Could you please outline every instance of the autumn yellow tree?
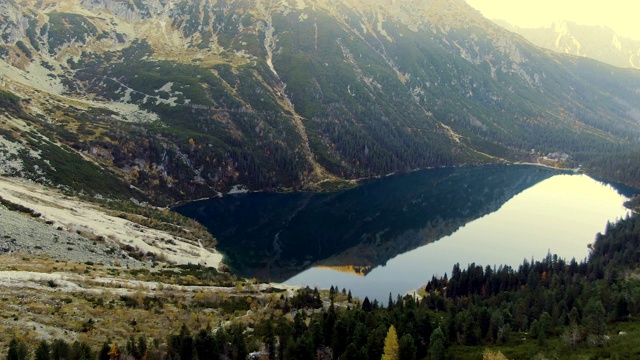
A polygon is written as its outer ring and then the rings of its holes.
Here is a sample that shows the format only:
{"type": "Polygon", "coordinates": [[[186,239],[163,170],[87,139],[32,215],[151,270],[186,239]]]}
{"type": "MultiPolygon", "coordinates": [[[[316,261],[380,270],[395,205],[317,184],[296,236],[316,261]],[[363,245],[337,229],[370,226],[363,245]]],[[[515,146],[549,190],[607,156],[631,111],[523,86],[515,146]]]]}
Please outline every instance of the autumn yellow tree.
{"type": "Polygon", "coordinates": [[[110,350],[108,354],[111,360],[117,360],[119,357],[119,352],[117,347],[115,343],[114,342],[111,346],[110,350]]]}
{"type": "Polygon", "coordinates": [[[499,351],[494,352],[488,349],[484,349],[486,350],[483,353],[483,360],[507,360],[506,356],[504,354],[499,351]]]}
{"type": "Polygon", "coordinates": [[[384,350],[382,360],[399,360],[399,346],[397,334],[395,327],[391,325],[388,331],[387,335],[385,339],[384,350]]]}

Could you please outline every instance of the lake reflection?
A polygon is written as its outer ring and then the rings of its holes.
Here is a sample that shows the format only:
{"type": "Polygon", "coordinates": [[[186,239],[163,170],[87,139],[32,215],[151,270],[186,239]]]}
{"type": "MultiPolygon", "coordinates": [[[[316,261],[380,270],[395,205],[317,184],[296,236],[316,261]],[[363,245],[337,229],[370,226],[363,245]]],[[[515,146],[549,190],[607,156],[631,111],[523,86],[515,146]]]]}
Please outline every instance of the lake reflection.
{"type": "Polygon", "coordinates": [[[334,285],[351,289],[354,295],[362,297],[367,296],[385,302],[390,291],[394,297],[399,293],[403,294],[418,288],[426,283],[433,275],[440,276],[451,272],[453,264],[459,263],[464,267],[471,263],[482,265],[505,265],[518,266],[525,259],[542,259],[549,252],[567,259],[574,258],[581,260],[588,256],[587,244],[593,241],[596,233],[604,231],[606,223],[626,216],[630,212],[621,204],[628,199],[610,186],[594,180],[585,175],[558,175],[539,183],[511,199],[497,211],[469,223],[451,235],[442,238],[438,241],[400,255],[388,261],[386,265],[375,268],[364,278],[323,268],[312,268],[287,280],[286,284],[317,286],[322,288],[334,285]]]}
{"type": "Polygon", "coordinates": [[[374,298],[385,302],[389,293],[405,293],[426,283],[434,274],[443,275],[456,263],[499,264],[518,265],[525,258],[541,258],[550,251],[564,257],[584,258],[587,254],[586,244],[592,241],[596,233],[603,230],[606,223],[627,214],[621,203],[627,199],[613,188],[583,175],[564,175],[552,170],[530,166],[502,166],[494,167],[434,169],[369,181],[356,188],[335,193],[250,193],[191,203],[175,210],[205,224],[218,239],[218,248],[226,255],[225,262],[243,276],[308,286],[349,288],[355,296],[374,298]]]}

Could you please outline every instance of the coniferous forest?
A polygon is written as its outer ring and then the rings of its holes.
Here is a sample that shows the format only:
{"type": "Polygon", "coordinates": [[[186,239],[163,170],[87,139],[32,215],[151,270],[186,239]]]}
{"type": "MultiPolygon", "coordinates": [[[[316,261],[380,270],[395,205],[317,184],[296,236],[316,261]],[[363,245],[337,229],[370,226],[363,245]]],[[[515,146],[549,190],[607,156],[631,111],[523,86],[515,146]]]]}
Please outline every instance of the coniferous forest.
{"type": "Polygon", "coordinates": [[[636,358],[640,353],[638,341],[640,308],[640,282],[637,278],[636,264],[640,261],[640,217],[635,216],[607,225],[605,233],[597,236],[587,260],[580,262],[562,259],[550,254],[542,260],[526,260],[517,268],[506,266],[492,267],[475,264],[453,266],[451,274],[429,280],[420,296],[390,296],[385,304],[365,299],[351,302],[353,306],[336,306],[332,299],[346,290],[331,288],[331,304],[324,307],[317,290],[302,289],[292,298],[283,299],[281,309],[293,319],[283,316],[270,318],[249,329],[237,324],[214,327],[210,325],[199,329],[177,324],[175,329],[168,329],[165,339],[150,339],[141,334],[132,334],[128,342],[120,344],[107,342],[99,349],[93,349],[81,340],[71,344],[61,340],[29,345],[14,339],[9,345],[7,360],[81,360],[94,359],[201,360],[258,358],[273,359],[413,359],[546,358],[591,358],[614,359],[636,358]]]}

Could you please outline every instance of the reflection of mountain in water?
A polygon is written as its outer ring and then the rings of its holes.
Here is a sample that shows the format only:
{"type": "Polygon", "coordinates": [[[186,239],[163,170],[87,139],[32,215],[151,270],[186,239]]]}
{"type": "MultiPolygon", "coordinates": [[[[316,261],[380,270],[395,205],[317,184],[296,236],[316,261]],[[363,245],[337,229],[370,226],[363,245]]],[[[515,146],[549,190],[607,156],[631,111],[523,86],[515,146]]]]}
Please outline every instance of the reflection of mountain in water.
{"type": "Polygon", "coordinates": [[[339,269],[352,269],[363,274],[401,253],[406,252],[450,234],[468,222],[495,211],[516,194],[557,173],[552,170],[529,166],[502,166],[494,167],[433,169],[368,181],[356,188],[336,193],[250,193],[191,203],[175,209],[180,213],[193,218],[206,225],[218,240],[218,247],[227,257],[225,262],[242,275],[266,280],[281,281],[313,265],[329,266],[339,269]]]}
{"type": "Polygon", "coordinates": [[[638,189],[637,189],[625,184],[604,179],[597,177],[598,176],[588,175],[593,179],[602,183],[610,186],[620,195],[628,198],[632,198],[638,194],[638,189]]]}

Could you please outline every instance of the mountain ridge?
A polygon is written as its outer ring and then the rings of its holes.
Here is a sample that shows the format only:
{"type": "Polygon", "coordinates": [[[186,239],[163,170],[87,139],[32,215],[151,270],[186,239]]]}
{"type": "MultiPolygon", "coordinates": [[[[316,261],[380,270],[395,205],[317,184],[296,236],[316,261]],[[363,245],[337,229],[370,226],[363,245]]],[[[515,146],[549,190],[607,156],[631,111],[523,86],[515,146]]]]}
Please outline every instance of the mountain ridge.
{"type": "MultiPolygon", "coordinates": [[[[252,189],[319,189],[323,184],[438,166],[482,164],[514,160],[535,160],[535,152],[566,151],[578,164],[594,154],[636,147],[640,117],[637,71],[608,68],[597,63],[542,51],[489,21],[461,0],[416,1],[405,3],[386,1],[183,1],[70,0],[61,3],[50,1],[5,2],[2,6],[0,56],[3,89],[22,97],[23,115],[10,114],[11,122],[24,122],[53,143],[59,143],[111,174],[111,178],[162,204],[212,196],[241,183],[252,189]]],[[[9,130],[15,138],[37,151],[35,140],[9,130]]]]}
{"type": "Polygon", "coordinates": [[[524,37],[536,45],[556,52],[591,58],[614,66],[621,67],[640,69],[640,41],[618,35],[613,29],[605,26],[595,26],[581,25],[571,21],[557,21],[547,27],[533,28],[524,28],[513,25],[503,20],[492,20],[499,25],[524,37]]]}

